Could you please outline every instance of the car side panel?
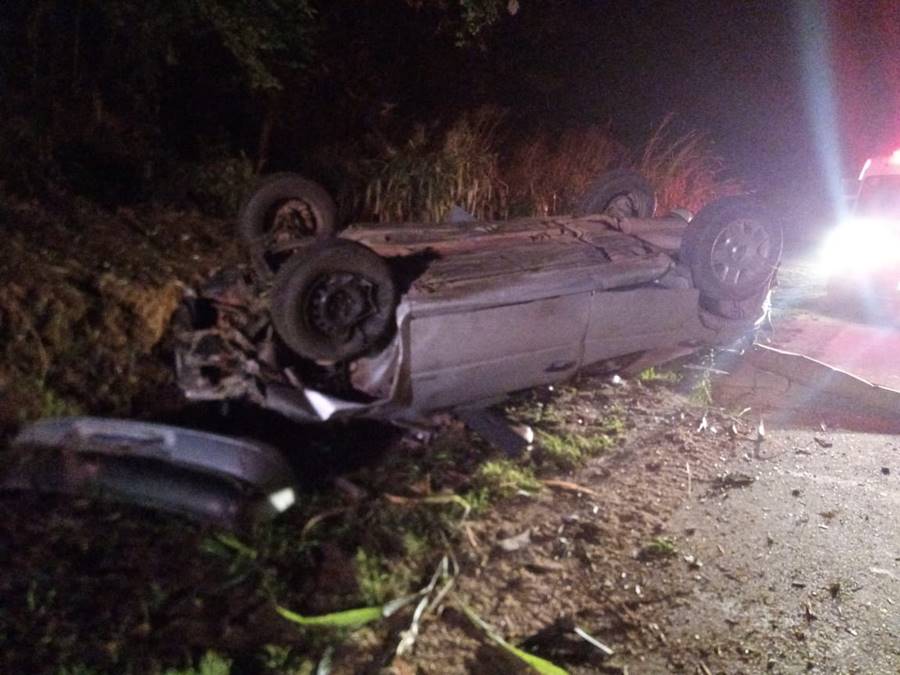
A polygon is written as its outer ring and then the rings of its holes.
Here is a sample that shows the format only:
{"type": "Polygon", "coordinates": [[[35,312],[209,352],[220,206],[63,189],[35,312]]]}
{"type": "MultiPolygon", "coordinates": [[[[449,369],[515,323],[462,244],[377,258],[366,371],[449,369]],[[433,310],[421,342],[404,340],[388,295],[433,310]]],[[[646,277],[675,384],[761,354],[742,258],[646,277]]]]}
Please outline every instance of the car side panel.
{"type": "Polygon", "coordinates": [[[423,411],[489,398],[511,391],[558,381],[572,375],[580,365],[581,351],[591,303],[590,292],[471,311],[414,318],[410,324],[412,408],[423,411]]]}
{"type": "Polygon", "coordinates": [[[591,309],[584,347],[583,364],[588,365],[599,361],[645,350],[667,347],[693,341],[713,338],[716,334],[704,326],[699,320],[699,292],[695,289],[640,288],[631,290],[596,293],[591,300],[591,309]]]}

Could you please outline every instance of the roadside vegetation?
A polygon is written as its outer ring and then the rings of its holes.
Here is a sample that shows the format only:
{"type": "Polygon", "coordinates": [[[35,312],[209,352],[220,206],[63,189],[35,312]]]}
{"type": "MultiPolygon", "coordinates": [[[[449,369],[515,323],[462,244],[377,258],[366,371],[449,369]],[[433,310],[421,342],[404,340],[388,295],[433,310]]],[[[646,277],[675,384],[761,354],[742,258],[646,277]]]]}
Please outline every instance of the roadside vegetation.
{"type": "MultiPolygon", "coordinates": [[[[12,565],[21,572],[0,583],[0,628],[8,645],[31,646],[6,649],[3,662],[10,671],[44,672],[97,674],[111,672],[216,675],[223,673],[312,673],[323,659],[352,660],[357,652],[372,658],[374,644],[390,645],[398,621],[408,621],[411,608],[424,597],[435,599],[435,591],[420,593],[443,564],[439,587],[449,582],[461,546],[480,545],[469,524],[489,516],[493,508],[510,500],[535,499],[555,485],[570,489],[566,476],[602,454],[614,452],[627,432],[628,420],[615,401],[614,385],[589,385],[544,389],[520,396],[510,404],[508,414],[535,427],[536,444],[520,458],[506,457],[455,423],[448,423],[431,443],[390,442],[381,461],[339,471],[330,487],[318,489],[280,519],[240,532],[219,531],[140,509],[90,500],[44,499],[28,495],[16,503],[0,500],[0,510],[12,539],[12,565]],[[95,615],[99,632],[84,618],[95,615]]],[[[444,601],[473,616],[471,620],[489,643],[497,637],[462,596],[450,595],[444,601]]],[[[511,656],[518,660],[520,650],[507,643],[511,656]]]]}
{"type": "MultiPolygon", "coordinates": [[[[702,418],[725,424],[715,411],[685,403],[672,389],[687,384],[654,374],[625,381],[599,376],[524,393],[508,403],[506,415],[535,429],[535,444],[520,457],[508,457],[449,419],[428,442],[388,434],[379,441],[369,427],[341,447],[338,434],[321,446],[309,439],[308,461],[322,478],[293,508],[275,520],[232,532],[206,527],[167,515],[99,500],[21,495],[15,500],[0,500],[11,567],[19,571],[0,580],[0,632],[6,645],[0,664],[8,672],[182,675],[354,673],[392,664],[402,673],[412,649],[427,662],[461,624],[467,640],[499,659],[489,672],[515,672],[524,664],[540,673],[557,673],[576,656],[521,638],[549,619],[539,612],[517,615],[511,626],[495,606],[505,585],[534,573],[551,585],[572,583],[560,570],[586,568],[597,584],[627,564],[624,589],[650,587],[657,568],[692,561],[689,541],[660,529],[658,508],[672,508],[682,498],[685,458],[689,458],[695,481],[712,479],[715,463],[702,464],[695,454],[700,443],[712,443],[708,453],[737,452],[732,435],[696,432],[702,418]],[[370,439],[364,454],[350,460],[350,449],[361,437],[370,439]],[[611,471],[624,483],[605,484],[611,471]]],[[[613,591],[587,594],[614,616],[634,616],[634,591],[620,597],[613,591]]],[[[582,632],[613,636],[635,624],[609,622],[590,611],[578,615],[582,632]]],[[[562,612],[569,602],[559,586],[553,593],[554,612],[562,612]]],[[[604,659],[601,647],[590,647],[590,659],[604,659]]]]}

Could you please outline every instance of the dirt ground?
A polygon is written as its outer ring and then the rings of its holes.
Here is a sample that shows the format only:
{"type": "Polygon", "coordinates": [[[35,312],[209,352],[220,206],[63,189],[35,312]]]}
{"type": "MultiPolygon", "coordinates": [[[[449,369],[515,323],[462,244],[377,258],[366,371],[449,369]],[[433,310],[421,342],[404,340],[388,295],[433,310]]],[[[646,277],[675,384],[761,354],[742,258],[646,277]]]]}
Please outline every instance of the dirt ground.
{"type": "Polygon", "coordinates": [[[239,259],[227,224],[186,214],[67,212],[18,203],[5,212],[21,222],[1,257],[0,324],[5,352],[0,367],[1,432],[7,435],[31,416],[79,412],[143,416],[265,438],[291,454],[307,491],[298,506],[268,525],[231,534],[169,516],[99,500],[14,494],[0,496],[0,672],[92,675],[96,673],[276,673],[306,675],[314,672],[419,674],[532,672],[472,619],[478,616],[506,641],[571,673],[830,673],[891,674],[900,672],[900,441],[897,437],[841,430],[836,420],[812,411],[801,424],[771,421],[758,410],[720,410],[711,399],[703,358],[623,382],[602,375],[517,396],[505,412],[534,426],[539,435],[532,451],[513,462],[448,418],[431,441],[373,426],[304,429],[250,412],[221,415],[186,408],[171,391],[165,325],[185,287],[226,261],[239,259]],[[278,614],[279,606],[309,616],[388,602],[423,587],[444,557],[452,561],[452,589],[425,612],[410,651],[394,657],[416,603],[356,630],[297,626],[278,614]],[[221,656],[222,669],[195,667],[210,652],[221,656]]]}
{"type": "MultiPolygon", "coordinates": [[[[569,479],[595,494],[549,493],[537,499],[522,499],[506,504],[473,528],[483,546],[466,554],[473,567],[459,585],[486,618],[505,633],[575,672],[690,673],[891,673],[900,672],[900,533],[897,523],[900,491],[896,476],[900,447],[897,437],[786,429],[768,430],[762,442],[731,433],[732,418],[708,413],[709,428],[698,433],[703,412],[679,399],[644,394],[632,401],[635,429],[619,452],[594,461],[569,479]],[[572,621],[616,652],[608,658],[552,626],[572,621]],[[530,543],[512,554],[497,547],[498,539],[529,530],[530,543]],[[647,555],[662,538],[673,545],[647,555]]],[[[478,655],[479,640],[463,622],[444,620],[424,635],[415,662],[427,672],[488,672],[478,655]]]]}
{"type": "Polygon", "coordinates": [[[178,306],[185,290],[219,266],[240,259],[231,223],[190,213],[147,206],[110,211],[77,199],[23,201],[0,193],[0,221],[5,237],[0,253],[0,440],[25,419],[85,411],[97,413],[142,415],[161,397],[172,395],[167,389],[172,381],[165,341],[169,319],[178,306]]]}

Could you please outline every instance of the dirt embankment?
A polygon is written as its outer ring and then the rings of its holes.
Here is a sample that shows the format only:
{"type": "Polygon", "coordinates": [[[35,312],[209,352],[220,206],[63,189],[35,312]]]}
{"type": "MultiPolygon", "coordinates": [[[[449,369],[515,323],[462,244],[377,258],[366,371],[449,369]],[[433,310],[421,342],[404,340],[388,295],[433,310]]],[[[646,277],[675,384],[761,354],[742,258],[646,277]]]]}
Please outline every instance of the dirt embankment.
{"type": "Polygon", "coordinates": [[[0,195],[0,218],[5,240],[0,253],[0,438],[6,437],[22,421],[40,416],[84,412],[99,414],[146,414],[147,408],[162,402],[159,393],[168,390],[171,369],[167,367],[164,338],[169,319],[177,307],[185,287],[220,264],[238,259],[231,223],[190,213],[167,211],[150,207],[107,211],[77,200],[52,205],[24,202],[0,195]]]}

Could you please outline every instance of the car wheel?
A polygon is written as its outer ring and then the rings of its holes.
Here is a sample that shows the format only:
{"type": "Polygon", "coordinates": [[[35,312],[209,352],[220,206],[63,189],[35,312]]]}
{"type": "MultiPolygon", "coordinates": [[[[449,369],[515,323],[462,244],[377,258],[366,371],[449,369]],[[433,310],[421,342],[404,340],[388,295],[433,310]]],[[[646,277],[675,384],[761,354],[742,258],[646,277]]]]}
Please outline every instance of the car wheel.
{"type": "Polygon", "coordinates": [[[308,245],[312,241],[333,236],[336,230],[336,207],[330,195],[317,183],[291,173],[273,174],[263,180],[243,205],[238,218],[238,232],[248,246],[255,271],[264,278],[269,278],[295,249],[308,245]]]}
{"type": "Polygon", "coordinates": [[[781,257],[783,238],[781,227],[759,203],[749,197],[726,197],[705,206],[689,224],[682,240],[680,258],[690,266],[694,284],[706,300],[747,300],[768,288],[781,257]]]}
{"type": "Polygon", "coordinates": [[[770,310],[771,300],[771,291],[766,288],[745,299],[739,300],[728,300],[705,298],[701,298],[701,306],[707,311],[727,319],[744,320],[755,320],[761,318],[770,310]]]}
{"type": "Polygon", "coordinates": [[[323,363],[333,363],[358,356],[374,347],[387,335],[397,304],[396,287],[386,261],[368,248],[358,243],[341,239],[334,239],[317,243],[290,258],[279,270],[273,282],[270,305],[271,317],[276,330],[286,345],[301,356],[323,363]]]}
{"type": "Polygon", "coordinates": [[[648,218],[653,216],[656,208],[656,197],[654,189],[645,178],[635,171],[624,169],[618,169],[602,174],[589,185],[576,208],[576,215],[590,215],[601,214],[619,218],[623,217],[648,218]]]}

